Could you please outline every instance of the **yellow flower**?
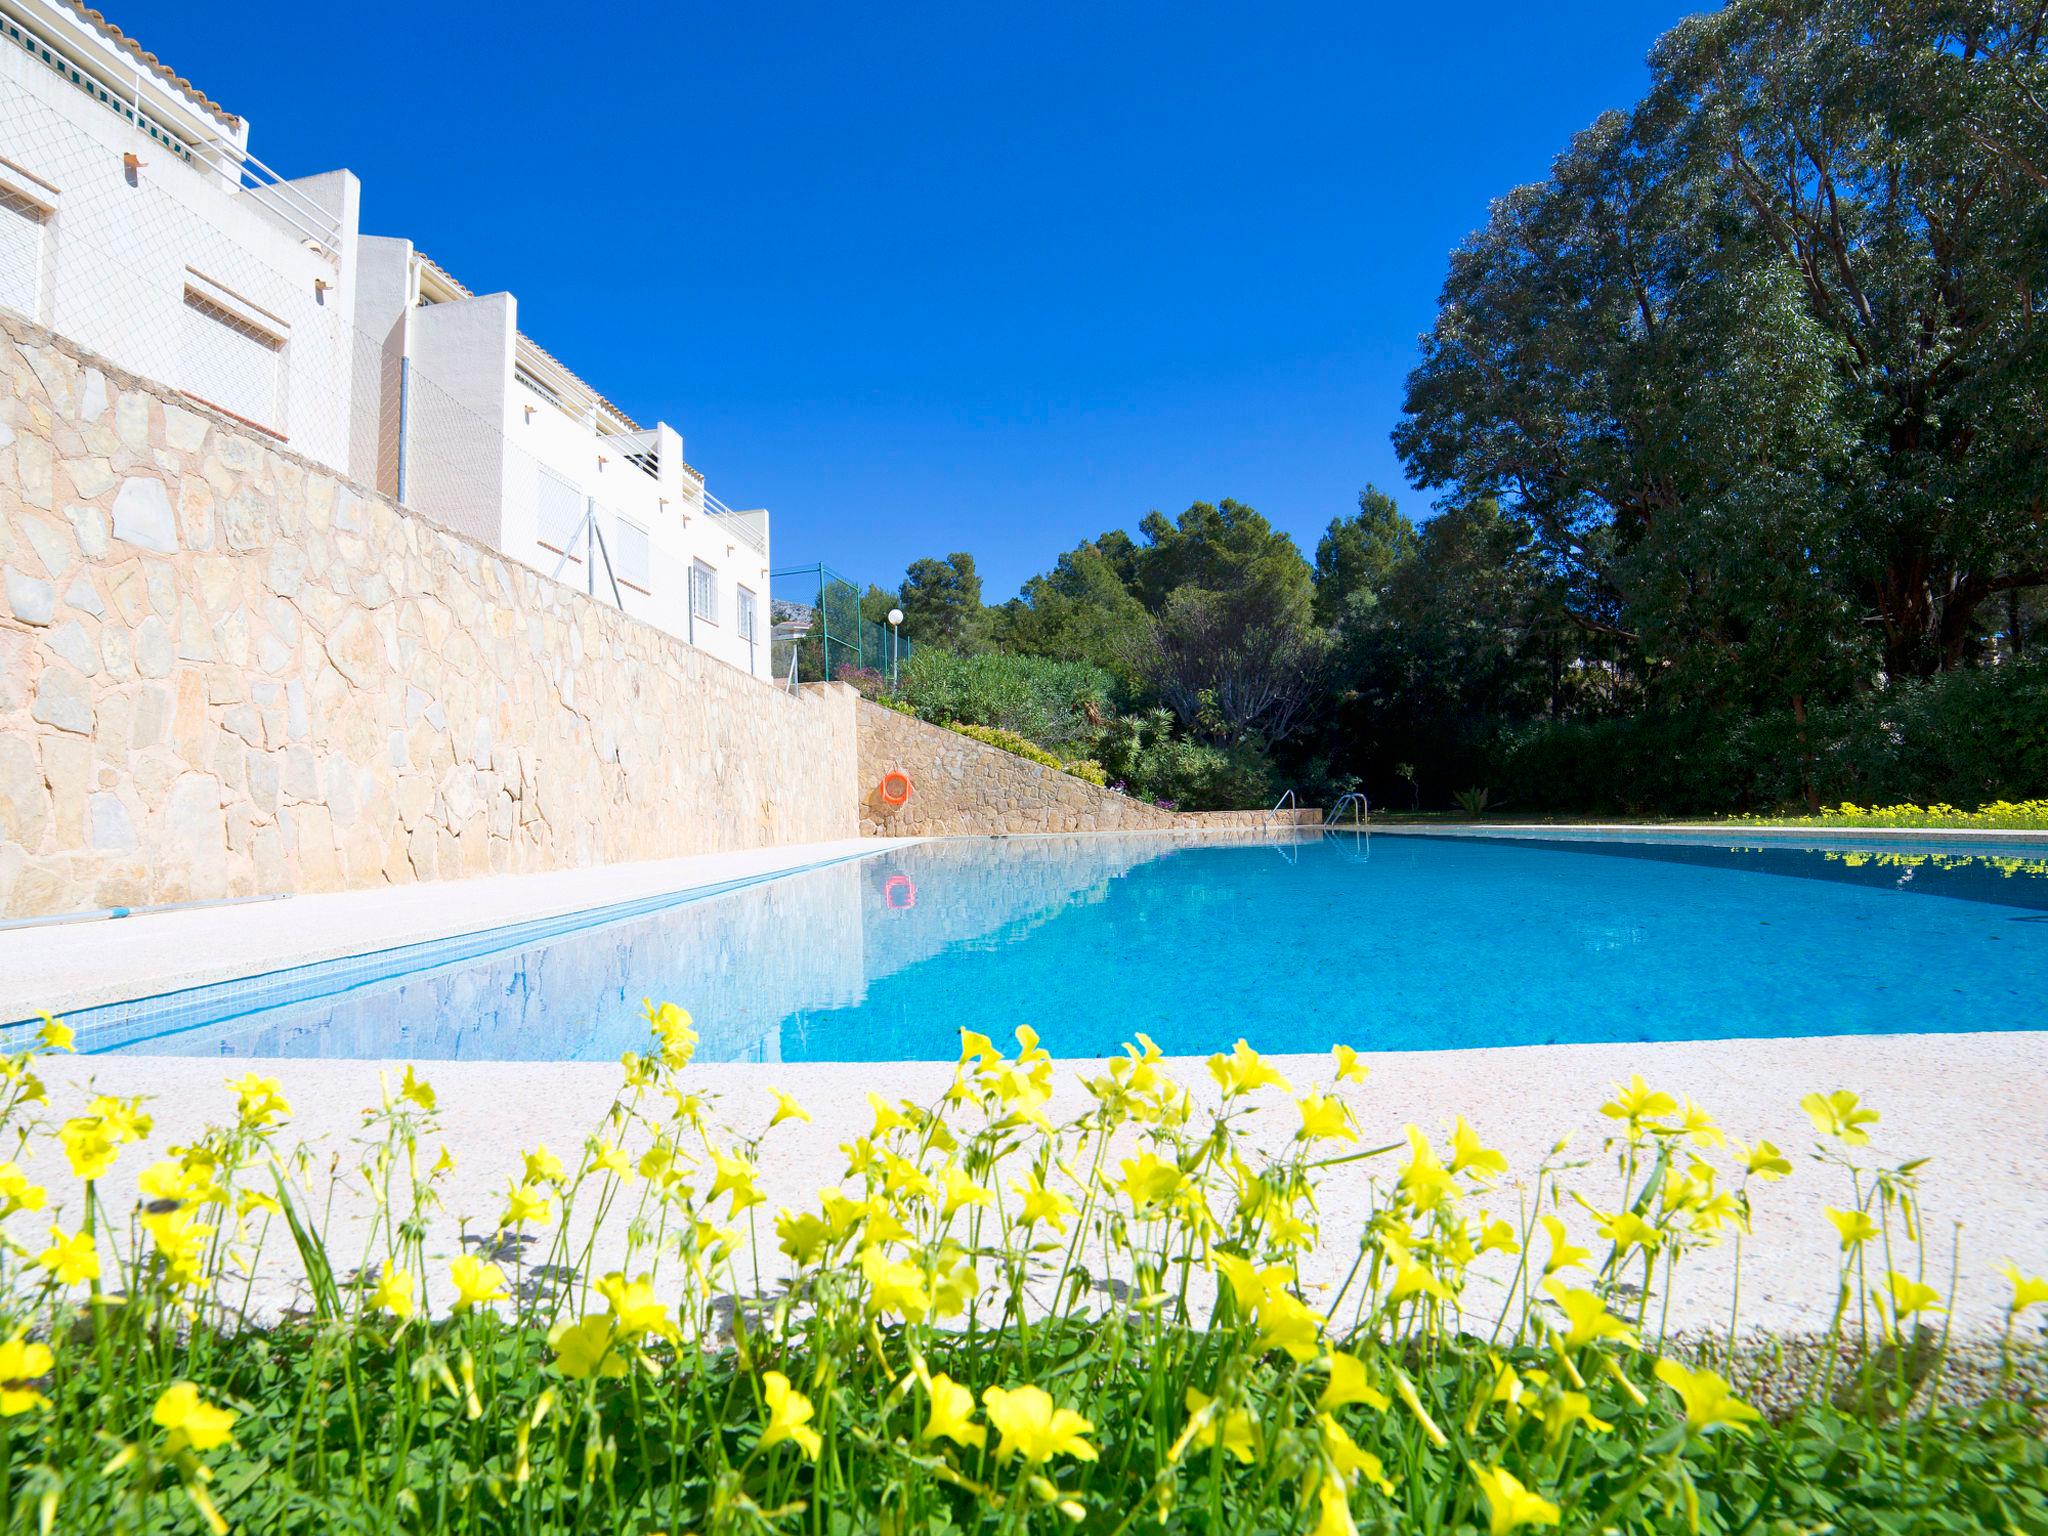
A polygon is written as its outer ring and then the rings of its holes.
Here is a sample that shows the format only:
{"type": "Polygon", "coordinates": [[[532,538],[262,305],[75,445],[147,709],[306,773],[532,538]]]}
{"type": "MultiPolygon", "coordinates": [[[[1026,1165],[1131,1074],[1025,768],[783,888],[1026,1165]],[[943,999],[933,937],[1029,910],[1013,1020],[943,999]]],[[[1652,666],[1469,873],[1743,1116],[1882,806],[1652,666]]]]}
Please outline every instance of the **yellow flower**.
{"type": "Polygon", "coordinates": [[[622,1272],[610,1272],[597,1283],[596,1289],[606,1300],[616,1318],[621,1334],[627,1337],[650,1335],[677,1341],[680,1337],[679,1327],[656,1295],[651,1276],[628,1281],[622,1272]]]}
{"type": "Polygon", "coordinates": [[[1474,1129],[1460,1116],[1455,1119],[1452,1141],[1453,1155],[1449,1171],[1454,1174],[1464,1173],[1483,1181],[1506,1173],[1508,1165],[1505,1155],[1498,1150],[1485,1147],[1474,1129]]]}
{"type": "Polygon", "coordinates": [[[1631,1347],[1637,1345],[1633,1333],[1622,1321],[1609,1313],[1600,1298],[1591,1291],[1574,1289],[1554,1280],[1546,1283],[1545,1291],[1566,1315],[1570,1325],[1563,1342],[1568,1349],[1611,1338],[1631,1347]]]}
{"type": "Polygon", "coordinates": [[[1311,1309],[1290,1293],[1276,1288],[1266,1296],[1258,1308],[1257,1317],[1262,1329],[1254,1348],[1260,1352],[1275,1348],[1282,1350],[1298,1363],[1305,1363],[1314,1358],[1319,1347],[1324,1317],[1311,1309]]]}
{"type": "Polygon", "coordinates": [[[249,1189],[240,1192],[236,1198],[236,1215],[245,1218],[255,1211],[260,1211],[272,1216],[282,1215],[284,1211],[283,1205],[275,1196],[261,1190],[249,1189]]]}
{"type": "Polygon", "coordinates": [[[1449,1442],[1446,1436],[1422,1403],[1412,1380],[1404,1370],[1394,1367],[1392,1374],[1396,1394],[1414,1417],[1431,1443],[1439,1449],[1445,1448],[1449,1442]]]}
{"type": "Polygon", "coordinates": [[[2001,1272],[2007,1277],[2013,1288],[2013,1295],[2007,1311],[2015,1314],[2034,1305],[2048,1303],[2048,1277],[2024,1275],[2011,1261],[2001,1266],[2001,1272]]]}
{"type": "Polygon", "coordinates": [[[427,1112],[433,1112],[437,1106],[437,1096],[430,1084],[418,1078],[412,1065],[408,1064],[405,1068],[399,1089],[400,1098],[427,1112]]]}
{"type": "Polygon", "coordinates": [[[1412,1124],[1405,1127],[1411,1153],[1410,1161],[1401,1168],[1398,1188],[1417,1212],[1427,1212],[1457,1197],[1460,1190],[1419,1129],[1412,1124]]]}
{"type": "Polygon", "coordinates": [[[1492,1218],[1482,1211],[1477,1242],[1477,1254],[1495,1251],[1511,1254],[1519,1253],[1521,1248],[1518,1232],[1514,1225],[1505,1219],[1492,1218]]]}
{"type": "Polygon", "coordinates": [[[1669,1094],[1649,1089],[1640,1074],[1632,1075],[1630,1083],[1616,1088],[1614,1099],[1600,1106],[1600,1112],[1608,1117],[1626,1122],[1632,1133],[1647,1122],[1670,1116],[1678,1109],[1677,1101],[1669,1094]]]}
{"type": "Polygon", "coordinates": [[[454,1261],[450,1268],[450,1279],[457,1289],[456,1310],[465,1310],[475,1305],[509,1298],[504,1288],[505,1276],[499,1267],[472,1254],[465,1254],[454,1261]]]}
{"type": "Polygon", "coordinates": [[[69,1119],[59,1128],[59,1138],[74,1175],[82,1180],[91,1181],[103,1177],[111,1168],[118,1154],[119,1142],[110,1131],[106,1121],[96,1114],[69,1119]]]}
{"type": "Polygon", "coordinates": [[[430,1169],[430,1178],[455,1170],[456,1161],[444,1143],[440,1148],[437,1159],[430,1169]]]}
{"type": "Polygon", "coordinates": [[[596,1375],[616,1379],[626,1374],[626,1363],[612,1349],[614,1323],[610,1317],[592,1313],[576,1323],[562,1322],[549,1331],[548,1342],[556,1353],[555,1365],[569,1377],[580,1380],[596,1375]]]}
{"type": "Polygon", "coordinates": [[[173,1455],[188,1447],[197,1451],[210,1450],[230,1441],[237,1412],[204,1403],[194,1383],[182,1381],[171,1386],[159,1397],[152,1411],[153,1422],[166,1431],[166,1450],[173,1455]]]}
{"type": "Polygon", "coordinates": [[[1027,1181],[1012,1181],[1011,1187],[1022,1199],[1021,1218],[1027,1224],[1046,1220],[1058,1231],[1065,1233],[1067,1219],[1076,1213],[1076,1206],[1069,1197],[1046,1186],[1035,1169],[1027,1181]]]}
{"type": "Polygon", "coordinates": [[[768,1128],[772,1129],[786,1120],[797,1119],[807,1123],[813,1121],[810,1113],[785,1091],[771,1086],[769,1091],[776,1101],[776,1108],[769,1121],[768,1128]]]}
{"type": "Polygon", "coordinates": [[[409,1272],[388,1259],[383,1262],[380,1275],[370,1297],[372,1307],[390,1312],[402,1322],[411,1319],[415,1310],[415,1302],[413,1294],[414,1276],[409,1272]]]}
{"type": "Polygon", "coordinates": [[[194,1204],[204,1200],[213,1193],[212,1169],[208,1166],[165,1159],[145,1167],[137,1177],[138,1189],[151,1203],[177,1205],[194,1204]]]}
{"type": "Polygon", "coordinates": [[[1825,1212],[1840,1235],[1841,1247],[1845,1253],[1878,1235],[1877,1225],[1869,1215],[1860,1210],[1848,1210],[1826,1207],[1825,1212]]]}
{"type": "Polygon", "coordinates": [[[0,1215],[8,1215],[20,1210],[41,1210],[47,1202],[47,1191],[42,1187],[32,1183],[14,1160],[0,1161],[0,1201],[6,1202],[0,1215]]]}
{"type": "Polygon", "coordinates": [[[1632,1211],[1622,1211],[1611,1215],[1597,1212],[1596,1230],[1601,1237],[1607,1239],[1624,1255],[1633,1247],[1640,1247],[1647,1253],[1655,1253],[1663,1243],[1664,1233],[1632,1211]]]}
{"type": "MultiPolygon", "coordinates": [[[[1256,1459],[1261,1445],[1256,1426],[1246,1408],[1239,1408],[1215,1412],[1194,1434],[1193,1443],[1197,1448],[1207,1449],[1216,1445],[1220,1436],[1224,1451],[1245,1465],[1256,1459]]],[[[1191,1386],[1185,1390],[1184,1403],[1189,1413],[1199,1415],[1216,1400],[1191,1386]]]]}
{"type": "Polygon", "coordinates": [[[1318,1505],[1318,1519],[1308,1536],[1356,1536],[1356,1526],[1349,1507],[1349,1495],[1344,1483],[1338,1478],[1324,1478],[1316,1485],[1316,1497],[1318,1505]]]}
{"type": "Polygon", "coordinates": [[[944,1374],[926,1376],[919,1372],[931,1400],[925,1424],[919,1437],[922,1441],[943,1437],[963,1446],[985,1447],[986,1428],[974,1422],[974,1398],[970,1389],[944,1374]]]}
{"type": "Polygon", "coordinates": [[[229,1080],[227,1084],[236,1094],[238,1115],[244,1126],[260,1128],[291,1114],[291,1105],[282,1095],[278,1080],[249,1072],[239,1079],[229,1080]]]}
{"type": "Polygon", "coordinates": [[[1612,1424],[1598,1418],[1592,1413],[1590,1399],[1585,1392],[1565,1390],[1559,1392],[1546,1403],[1544,1410],[1544,1436],[1546,1444],[1555,1444],[1573,1424],[1584,1422],[1592,1431],[1601,1432],[1611,1430],[1612,1424]]]}
{"type": "Polygon", "coordinates": [[[1733,1144],[1733,1150],[1747,1173],[1769,1181],[1774,1181],[1792,1173],[1792,1164],[1769,1140],[1760,1140],[1752,1146],[1745,1147],[1740,1141],[1733,1144]]]}
{"type": "Polygon", "coordinates": [[[1555,1215],[1545,1215],[1539,1219],[1550,1239],[1550,1253],[1545,1262],[1543,1272],[1546,1277],[1565,1269],[1580,1266],[1589,1255],[1589,1250],[1570,1244],[1565,1223],[1555,1215]]]}
{"type": "Polygon", "coordinates": [[[559,1158],[540,1143],[534,1150],[524,1154],[524,1184],[538,1186],[550,1184],[560,1185],[565,1177],[565,1169],[559,1158]]]}
{"type": "Polygon", "coordinates": [[[1860,1108],[1859,1096],[1845,1089],[1829,1094],[1811,1093],[1802,1098],[1799,1105],[1808,1115],[1819,1134],[1840,1138],[1846,1145],[1858,1146],[1869,1144],[1869,1135],[1862,1127],[1878,1122],[1880,1115],[1877,1111],[1860,1108]]]}
{"type": "Polygon", "coordinates": [[[45,1010],[40,1015],[43,1023],[36,1036],[39,1043],[46,1049],[70,1052],[75,1051],[75,1032],[45,1010]]]}
{"type": "Polygon", "coordinates": [[[1230,1056],[1215,1055],[1208,1059],[1208,1069],[1229,1098],[1268,1086],[1277,1087],[1284,1092],[1292,1092],[1286,1077],[1268,1065],[1241,1037],[1236,1043],[1230,1056]]]}
{"type": "Polygon", "coordinates": [[[34,1381],[54,1369],[54,1357],[47,1344],[27,1342],[23,1334],[17,1333],[4,1343],[0,1343],[0,1417],[13,1417],[37,1408],[49,1408],[52,1402],[34,1386],[34,1381]]]}
{"type": "Polygon", "coordinates": [[[37,1255],[35,1261],[38,1266],[48,1271],[63,1285],[75,1285],[98,1277],[101,1271],[95,1242],[90,1234],[82,1232],[67,1237],[61,1228],[53,1225],[50,1229],[51,1245],[37,1255]]]}
{"type": "Polygon", "coordinates": [[[823,1218],[812,1212],[797,1213],[785,1208],[778,1213],[775,1226],[779,1249],[800,1264],[811,1264],[826,1249],[831,1240],[831,1233],[823,1218]]]}
{"type": "Polygon", "coordinates": [[[1302,1123],[1298,1135],[1301,1140],[1342,1139],[1355,1142],[1359,1139],[1349,1107],[1334,1095],[1325,1096],[1311,1093],[1296,1100],[1302,1123]]]}
{"type": "Polygon", "coordinates": [[[1901,1319],[1923,1311],[1942,1311],[1947,1309],[1941,1304],[1941,1293],[1934,1287],[1894,1270],[1887,1273],[1886,1280],[1891,1307],[1895,1315],[1901,1319]]]}
{"type": "Polygon", "coordinates": [[[1490,1515],[1490,1536],[1504,1536],[1524,1525],[1556,1526],[1559,1521],[1559,1506],[1527,1489],[1515,1476],[1499,1466],[1483,1467],[1475,1462],[1468,1462],[1468,1466],[1487,1501],[1490,1515]]]}
{"type": "Polygon", "coordinates": [[[544,1225],[551,1219],[551,1206],[543,1192],[532,1185],[508,1181],[507,1204],[499,1223],[500,1231],[531,1222],[537,1225],[544,1225]]]}
{"type": "Polygon", "coordinates": [[[1335,1066],[1335,1080],[1361,1082],[1366,1080],[1369,1069],[1361,1060],[1357,1051],[1346,1045],[1339,1044],[1332,1047],[1335,1066]]]}
{"type": "Polygon", "coordinates": [[[1085,1438],[1093,1429],[1091,1422],[1069,1408],[1056,1407],[1049,1395],[1036,1385],[1010,1389],[991,1386],[982,1393],[989,1419],[1002,1437],[996,1455],[1003,1462],[1020,1453],[1031,1464],[1042,1464],[1061,1454],[1088,1461],[1096,1460],[1097,1452],[1085,1438]]]}
{"type": "Polygon", "coordinates": [[[950,1165],[945,1169],[942,1217],[949,1218],[965,1206],[987,1207],[992,1204],[992,1195],[956,1165],[950,1165]]]}
{"type": "Polygon", "coordinates": [[[1684,1102],[1682,1112],[1673,1134],[1690,1139],[1695,1146],[1725,1145],[1725,1135],[1706,1112],[1688,1097],[1684,1102]]]}
{"type": "MultiPolygon", "coordinates": [[[[729,1193],[731,1198],[729,1216],[736,1217],[743,1211],[765,1200],[756,1182],[754,1165],[744,1157],[713,1148],[712,1155],[717,1172],[707,1198],[714,1201],[722,1193],[729,1193]]],[[[642,1174],[648,1173],[643,1159],[642,1174]]]]}
{"type": "Polygon", "coordinates": [[[593,1167],[623,1180],[629,1179],[632,1175],[632,1165],[624,1151],[613,1139],[605,1137],[587,1144],[587,1151],[593,1167]]]}
{"type": "Polygon", "coordinates": [[[881,1314],[895,1313],[912,1322],[921,1321],[930,1309],[930,1298],[925,1288],[921,1271],[911,1264],[889,1259],[879,1248],[869,1247],[861,1255],[862,1270],[871,1288],[869,1311],[881,1314]]]}
{"type": "Polygon", "coordinates": [[[1746,1436],[1749,1424],[1760,1421],[1761,1415],[1754,1407],[1732,1394],[1728,1382],[1716,1372],[1706,1369],[1691,1371],[1674,1360],[1658,1360],[1654,1370],[1655,1376],[1679,1395],[1684,1407],[1688,1434],[1703,1435],[1722,1426],[1746,1436]]]}
{"type": "Polygon", "coordinates": [[[1329,1379],[1316,1404],[1317,1408],[1325,1411],[1356,1403],[1363,1403],[1380,1412],[1390,1408],[1390,1398],[1369,1383],[1367,1370],[1363,1362],[1351,1354],[1332,1350],[1324,1358],[1329,1379]]]}
{"type": "Polygon", "coordinates": [[[158,1253],[165,1263],[167,1277],[174,1285],[195,1286],[205,1278],[202,1268],[208,1242],[217,1229],[197,1220],[188,1206],[162,1212],[145,1211],[141,1218],[142,1225],[150,1232],[158,1253]]]}
{"type": "Polygon", "coordinates": [[[807,1427],[814,1416],[814,1408],[807,1396],[795,1390],[781,1372],[770,1370],[762,1378],[769,1418],[756,1449],[764,1449],[787,1440],[797,1445],[807,1458],[816,1459],[821,1447],[821,1438],[817,1431],[807,1427]]]}
{"type": "Polygon", "coordinates": [[[1350,1487],[1359,1477],[1375,1485],[1383,1494],[1392,1495],[1394,1488],[1379,1457],[1358,1447],[1349,1434],[1331,1414],[1324,1412],[1319,1417],[1323,1453],[1345,1486],[1350,1487]]]}
{"type": "Polygon", "coordinates": [[[1179,1190],[1185,1176],[1175,1164],[1163,1161],[1154,1153],[1148,1151],[1133,1159],[1125,1159],[1120,1163],[1121,1181],[1112,1187],[1122,1190],[1130,1200],[1135,1211],[1142,1215],[1154,1205],[1171,1197],[1179,1190]]]}

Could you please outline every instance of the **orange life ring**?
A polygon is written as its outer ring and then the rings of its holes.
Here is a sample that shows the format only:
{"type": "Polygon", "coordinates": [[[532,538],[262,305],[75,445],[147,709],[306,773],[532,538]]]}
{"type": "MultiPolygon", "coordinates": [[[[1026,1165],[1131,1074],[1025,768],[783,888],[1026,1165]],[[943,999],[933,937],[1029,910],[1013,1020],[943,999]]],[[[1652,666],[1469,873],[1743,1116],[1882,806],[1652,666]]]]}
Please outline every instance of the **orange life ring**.
{"type": "Polygon", "coordinates": [[[891,910],[908,910],[914,908],[916,903],[916,886],[907,876],[897,873],[889,877],[883,888],[884,904],[891,910]]]}
{"type": "Polygon", "coordinates": [[[877,791],[879,797],[885,804],[898,808],[908,802],[913,789],[912,782],[908,775],[900,770],[892,770],[884,775],[879,783],[877,791]],[[897,792],[891,793],[892,783],[901,786],[897,792]]]}

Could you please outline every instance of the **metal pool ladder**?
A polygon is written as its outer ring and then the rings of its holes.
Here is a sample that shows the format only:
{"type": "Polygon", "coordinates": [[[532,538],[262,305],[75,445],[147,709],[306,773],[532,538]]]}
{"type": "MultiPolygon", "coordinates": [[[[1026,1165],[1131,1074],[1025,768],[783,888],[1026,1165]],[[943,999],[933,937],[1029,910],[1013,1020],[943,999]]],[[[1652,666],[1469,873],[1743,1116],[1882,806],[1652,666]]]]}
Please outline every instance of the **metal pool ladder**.
{"type": "Polygon", "coordinates": [[[1332,806],[1326,814],[1324,827],[1333,827],[1338,823],[1347,806],[1353,810],[1354,826],[1359,826],[1369,819],[1369,802],[1366,795],[1361,792],[1354,791],[1345,793],[1332,806]]]}
{"type": "Polygon", "coordinates": [[[1291,804],[1298,810],[1299,806],[1295,790],[1289,787],[1266,814],[1263,824],[1269,828],[1280,812],[1291,804]]]}

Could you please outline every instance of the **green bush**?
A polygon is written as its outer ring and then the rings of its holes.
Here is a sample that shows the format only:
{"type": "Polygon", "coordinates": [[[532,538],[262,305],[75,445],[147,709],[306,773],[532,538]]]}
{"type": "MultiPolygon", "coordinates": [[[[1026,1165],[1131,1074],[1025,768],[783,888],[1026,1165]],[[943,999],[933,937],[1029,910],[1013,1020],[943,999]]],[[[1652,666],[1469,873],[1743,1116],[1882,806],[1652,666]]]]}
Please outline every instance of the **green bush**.
{"type": "Polygon", "coordinates": [[[1106,784],[1106,776],[1100,764],[1088,759],[1065,760],[1015,732],[995,727],[955,723],[947,727],[958,733],[1025,758],[1041,765],[1063,771],[1099,786],[1106,784]]]}
{"type": "Polygon", "coordinates": [[[1108,708],[1113,682],[1103,669],[1084,663],[1001,653],[965,655],[921,647],[903,669],[896,693],[922,718],[942,725],[965,724],[1009,730],[1055,752],[1091,747],[1108,708]]]}
{"type": "Polygon", "coordinates": [[[1171,712],[1162,709],[1116,720],[1104,734],[1097,752],[1109,778],[1140,798],[1169,802],[1181,810],[1239,810],[1270,806],[1277,794],[1272,766],[1249,748],[1227,749],[1173,735],[1171,712]]]}

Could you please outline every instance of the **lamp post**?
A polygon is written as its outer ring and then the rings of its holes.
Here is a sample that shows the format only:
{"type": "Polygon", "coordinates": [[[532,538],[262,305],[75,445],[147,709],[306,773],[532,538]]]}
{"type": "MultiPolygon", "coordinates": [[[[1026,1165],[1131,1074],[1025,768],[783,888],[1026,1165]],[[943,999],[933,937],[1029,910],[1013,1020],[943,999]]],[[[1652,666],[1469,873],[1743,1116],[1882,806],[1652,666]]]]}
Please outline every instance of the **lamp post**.
{"type": "Polygon", "coordinates": [[[890,684],[892,693],[897,690],[899,679],[897,659],[898,653],[898,639],[904,615],[900,608],[892,607],[886,616],[891,629],[891,644],[890,648],[891,674],[890,684]]]}

